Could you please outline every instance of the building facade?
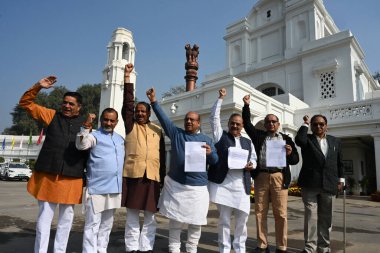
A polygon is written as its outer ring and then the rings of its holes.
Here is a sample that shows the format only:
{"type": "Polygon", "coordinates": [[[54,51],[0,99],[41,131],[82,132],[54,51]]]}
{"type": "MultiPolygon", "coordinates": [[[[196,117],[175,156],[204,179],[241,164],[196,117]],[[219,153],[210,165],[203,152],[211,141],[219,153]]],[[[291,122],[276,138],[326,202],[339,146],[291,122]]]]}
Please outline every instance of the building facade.
{"type": "MultiPolygon", "coordinates": [[[[261,128],[266,113],[272,113],[279,117],[282,131],[293,137],[303,122],[302,117],[306,115],[323,114],[328,118],[328,133],[340,138],[343,144],[343,155],[346,177],[358,183],[353,190],[356,194],[380,189],[380,85],[371,75],[364,61],[364,53],[357,40],[350,31],[340,31],[327,11],[322,0],[261,0],[256,3],[246,17],[229,25],[224,39],[226,43],[226,67],[221,71],[207,75],[200,86],[195,90],[161,100],[161,106],[180,127],[185,113],[191,110],[199,112],[202,119],[202,131],[211,135],[211,130],[208,121],[210,110],[220,88],[225,87],[229,95],[224,101],[221,113],[222,125],[226,127],[229,115],[235,112],[240,113],[243,105],[242,97],[247,94],[251,94],[251,104],[252,122],[261,128]]],[[[295,181],[302,163],[292,167],[292,176],[295,181]]]]}

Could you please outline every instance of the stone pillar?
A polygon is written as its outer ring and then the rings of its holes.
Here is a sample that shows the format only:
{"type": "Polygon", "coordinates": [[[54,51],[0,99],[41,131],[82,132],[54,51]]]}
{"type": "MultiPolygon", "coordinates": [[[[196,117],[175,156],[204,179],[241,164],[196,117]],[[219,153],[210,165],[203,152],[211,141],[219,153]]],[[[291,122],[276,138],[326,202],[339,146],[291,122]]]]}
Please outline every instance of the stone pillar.
{"type": "Polygon", "coordinates": [[[380,190],[380,133],[376,134],[373,134],[372,136],[374,139],[374,151],[375,155],[376,173],[376,182],[377,190],[380,190]]]}

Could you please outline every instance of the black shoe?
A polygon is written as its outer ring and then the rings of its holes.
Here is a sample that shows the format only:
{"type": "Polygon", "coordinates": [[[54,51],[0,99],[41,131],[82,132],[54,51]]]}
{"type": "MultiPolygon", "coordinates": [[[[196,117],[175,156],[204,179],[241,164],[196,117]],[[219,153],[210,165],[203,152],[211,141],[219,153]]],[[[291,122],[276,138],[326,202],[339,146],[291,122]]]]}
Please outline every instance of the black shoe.
{"type": "Polygon", "coordinates": [[[287,251],[285,250],[276,249],[276,253],[287,253],[287,251]]]}
{"type": "Polygon", "coordinates": [[[147,250],[149,251],[138,251],[141,253],[153,253],[153,251],[151,250],[147,250]]]}
{"type": "Polygon", "coordinates": [[[125,253],[137,253],[139,252],[134,250],[132,251],[128,251],[125,253]]]}
{"type": "Polygon", "coordinates": [[[265,249],[258,247],[252,252],[255,253],[270,253],[269,247],[265,248],[265,249]]]}

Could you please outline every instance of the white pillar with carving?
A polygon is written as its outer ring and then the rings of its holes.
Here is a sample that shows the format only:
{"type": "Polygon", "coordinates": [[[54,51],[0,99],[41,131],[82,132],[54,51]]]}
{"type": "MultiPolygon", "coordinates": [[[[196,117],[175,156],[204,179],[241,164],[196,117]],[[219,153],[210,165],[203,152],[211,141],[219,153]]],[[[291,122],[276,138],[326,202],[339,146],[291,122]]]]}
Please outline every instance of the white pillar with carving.
{"type": "Polygon", "coordinates": [[[374,139],[374,150],[375,154],[376,172],[376,184],[378,192],[380,189],[380,133],[376,133],[378,134],[373,134],[372,136],[374,139]]]}
{"type": "MultiPolygon", "coordinates": [[[[107,53],[108,57],[107,62],[103,71],[103,79],[101,92],[100,107],[99,114],[106,108],[111,107],[118,111],[119,115],[119,122],[115,129],[116,132],[123,136],[125,135],[124,125],[122,119],[121,110],[123,101],[124,69],[125,64],[130,63],[134,64],[136,48],[133,39],[132,32],[124,28],[118,28],[112,33],[112,38],[107,47],[107,53]]],[[[135,70],[131,73],[130,78],[131,82],[136,83],[136,74],[135,70]]]]}

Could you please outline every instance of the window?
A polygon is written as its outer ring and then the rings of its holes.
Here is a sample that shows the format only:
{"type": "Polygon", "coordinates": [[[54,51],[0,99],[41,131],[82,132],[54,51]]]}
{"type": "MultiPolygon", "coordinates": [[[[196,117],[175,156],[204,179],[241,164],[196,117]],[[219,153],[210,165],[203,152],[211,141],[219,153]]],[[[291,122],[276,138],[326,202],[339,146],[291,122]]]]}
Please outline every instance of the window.
{"type": "Polygon", "coordinates": [[[123,46],[123,52],[122,59],[126,59],[125,60],[129,61],[129,45],[126,43],[124,43],[123,46]]]}
{"type": "Polygon", "coordinates": [[[281,88],[275,87],[267,87],[269,88],[265,88],[261,90],[261,92],[268,96],[272,97],[273,96],[280,95],[285,93],[281,88]]]}
{"type": "Polygon", "coordinates": [[[320,99],[324,100],[325,99],[335,98],[336,97],[335,82],[335,75],[334,71],[330,71],[330,72],[321,73],[320,76],[320,99]]]}

